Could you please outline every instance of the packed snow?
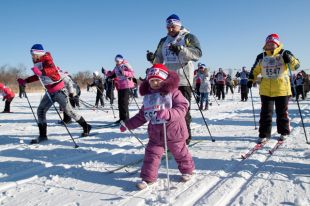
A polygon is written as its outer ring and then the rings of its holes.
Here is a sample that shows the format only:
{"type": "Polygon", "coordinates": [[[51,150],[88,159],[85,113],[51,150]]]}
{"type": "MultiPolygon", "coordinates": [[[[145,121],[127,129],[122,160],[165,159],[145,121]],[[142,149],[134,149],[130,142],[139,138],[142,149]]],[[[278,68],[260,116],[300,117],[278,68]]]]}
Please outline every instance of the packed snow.
{"type": "MultiPolygon", "coordinates": [[[[254,146],[258,136],[258,130],[255,129],[251,99],[246,102],[240,102],[240,93],[230,94],[223,100],[217,101],[210,95],[211,105],[207,111],[202,111],[212,135],[216,141],[212,143],[208,130],[205,125],[197,106],[193,99],[191,112],[193,141],[194,145],[190,147],[196,166],[195,174],[190,181],[183,183],[179,182],[180,174],[173,158],[169,158],[170,192],[168,194],[165,159],[163,159],[159,172],[159,178],[157,182],[141,192],[134,185],[140,180],[139,174],[144,154],[143,147],[136,137],[141,139],[143,143],[147,145],[146,125],[134,130],[132,134],[127,131],[121,134],[118,127],[106,128],[97,127],[116,121],[110,106],[107,102],[103,110],[86,107],[82,105],[77,111],[94,127],[89,137],[78,138],[82,130],[76,122],[68,125],[70,131],[79,148],[75,148],[70,137],[64,127],[58,124],[59,117],[53,108],[47,112],[49,141],[38,145],[28,145],[29,140],[38,137],[38,129],[26,99],[16,97],[11,104],[12,113],[0,113],[0,205],[32,205],[63,205],[68,206],[87,205],[126,205],[130,206],[149,205],[213,205],[310,205],[310,153],[309,146],[306,141],[296,101],[290,100],[289,104],[292,132],[287,141],[272,155],[267,152],[275,145],[277,136],[274,117],[273,124],[272,138],[263,149],[259,150],[248,159],[242,160],[241,155],[246,153],[254,146]],[[112,170],[132,162],[138,162],[114,172],[112,170]]],[[[299,101],[302,112],[307,133],[310,134],[310,116],[309,99],[299,101]]],[[[260,101],[257,88],[253,88],[253,99],[257,126],[259,121],[260,101]]],[[[28,94],[32,107],[36,110],[43,93],[28,94]]],[[[95,102],[96,93],[83,91],[81,99],[91,104],[95,102]]],[[[134,100],[130,103],[130,115],[133,116],[138,110],[134,100]]],[[[142,98],[138,97],[137,102],[141,107],[142,98]]],[[[115,114],[118,118],[117,106],[115,103],[115,114]]],[[[0,108],[4,108],[4,102],[0,102],[0,108]]]]}

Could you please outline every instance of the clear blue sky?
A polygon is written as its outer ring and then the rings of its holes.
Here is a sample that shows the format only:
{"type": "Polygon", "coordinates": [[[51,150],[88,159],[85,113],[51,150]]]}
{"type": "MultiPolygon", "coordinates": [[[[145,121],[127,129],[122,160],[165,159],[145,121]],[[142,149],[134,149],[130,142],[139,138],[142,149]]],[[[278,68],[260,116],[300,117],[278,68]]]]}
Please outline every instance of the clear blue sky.
{"type": "Polygon", "coordinates": [[[154,51],[161,37],[166,36],[165,19],[172,13],[179,15],[184,26],[197,36],[200,41],[203,52],[203,56],[200,60],[213,70],[221,67],[225,69],[232,68],[240,68],[244,65],[250,68],[253,64],[256,57],[261,51],[266,36],[271,33],[278,33],[285,48],[291,50],[301,62],[301,69],[310,69],[310,0],[304,0],[190,0],[155,0],[151,1],[139,0],[57,0],[50,1],[34,0],[22,1],[18,0],[0,0],[0,65],[8,64],[12,66],[23,64],[30,69],[32,65],[31,58],[29,51],[31,46],[36,43],[42,43],[46,51],[50,51],[57,65],[71,73],[89,70],[89,71],[100,70],[102,66],[111,70],[114,66],[114,58],[116,54],[121,54],[131,63],[137,74],[136,76],[143,75],[146,68],[150,66],[145,57],[147,50],[154,51]]]}

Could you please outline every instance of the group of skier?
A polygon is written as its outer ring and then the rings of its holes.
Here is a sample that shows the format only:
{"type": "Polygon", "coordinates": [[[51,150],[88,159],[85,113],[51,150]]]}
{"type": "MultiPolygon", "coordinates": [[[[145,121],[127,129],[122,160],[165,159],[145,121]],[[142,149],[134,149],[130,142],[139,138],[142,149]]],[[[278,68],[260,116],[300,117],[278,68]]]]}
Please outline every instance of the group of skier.
{"type": "MultiPolygon", "coordinates": [[[[137,184],[138,189],[143,189],[157,180],[160,161],[165,149],[165,143],[176,161],[182,175],[180,180],[185,181],[190,179],[195,168],[194,162],[188,148],[192,138],[190,125],[191,121],[190,110],[193,91],[200,110],[207,109],[209,104],[208,96],[216,93],[218,99],[225,99],[224,86],[232,82],[232,77],[228,75],[220,67],[217,73],[209,76],[208,70],[204,64],[199,64],[194,78],[193,72],[194,68],[194,62],[198,61],[202,54],[199,40],[182,25],[181,19],[177,15],[173,14],[166,19],[167,36],[161,38],[154,52],[148,52],[146,58],[152,65],[146,72],[146,76],[139,88],[140,95],[143,96],[143,105],[135,116],[130,118],[128,106],[131,89],[135,87],[133,69],[126,59],[118,53],[115,58],[115,68],[111,71],[101,70],[110,84],[107,94],[112,104],[114,99],[113,94],[115,84],[118,95],[119,120],[115,123],[120,123],[120,131],[132,130],[139,127],[149,121],[148,132],[149,141],[146,147],[144,160],[141,172],[142,181],[137,184]]],[[[258,143],[266,142],[271,136],[272,114],[275,103],[277,119],[277,130],[282,140],[290,134],[288,111],[288,98],[292,95],[290,81],[289,72],[298,69],[299,62],[290,51],[284,49],[277,34],[270,34],[265,40],[263,53],[259,54],[250,72],[244,67],[236,74],[241,88],[241,101],[248,101],[248,91],[257,80],[257,76],[261,73],[260,94],[262,105],[260,114],[258,143]]],[[[88,136],[92,128],[88,122],[72,108],[78,101],[79,93],[70,76],[61,71],[55,64],[50,53],[45,51],[41,44],[34,44],[30,50],[34,65],[32,69],[34,75],[23,79],[19,77],[18,82],[21,87],[35,81],[40,81],[47,92],[41,101],[37,110],[39,133],[38,138],[31,141],[31,143],[38,143],[47,140],[47,131],[46,112],[56,101],[63,110],[65,115],[63,120],[65,125],[73,118],[83,129],[82,136],[88,136]]],[[[96,106],[104,106],[103,96],[104,84],[97,71],[93,73],[93,83],[88,86],[97,88],[96,106]]],[[[5,93],[4,97],[9,105],[15,95],[9,89],[0,84],[0,92],[5,93]]]]}

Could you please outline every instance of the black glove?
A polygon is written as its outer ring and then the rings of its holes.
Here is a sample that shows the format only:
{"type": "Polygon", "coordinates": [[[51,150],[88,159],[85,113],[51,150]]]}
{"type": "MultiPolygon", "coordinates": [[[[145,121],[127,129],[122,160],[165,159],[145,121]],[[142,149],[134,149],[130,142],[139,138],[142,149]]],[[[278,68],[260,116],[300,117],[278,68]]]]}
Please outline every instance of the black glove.
{"type": "Polygon", "coordinates": [[[155,54],[152,52],[147,52],[147,53],[146,57],[149,62],[153,62],[153,61],[155,58],[155,54]]]}
{"type": "Polygon", "coordinates": [[[293,56],[291,52],[287,50],[286,49],[283,53],[283,56],[282,54],[284,62],[287,64],[291,62],[291,57],[293,56]]]}
{"type": "Polygon", "coordinates": [[[104,75],[105,73],[105,68],[104,70],[103,66],[101,70],[104,75]]]}
{"type": "Polygon", "coordinates": [[[74,98],[74,94],[72,93],[69,94],[70,99],[73,99],[74,98]]]}
{"type": "Polygon", "coordinates": [[[180,45],[171,44],[169,47],[169,50],[176,54],[177,56],[181,50],[182,49],[180,45]]]}
{"type": "Polygon", "coordinates": [[[247,83],[247,87],[250,89],[252,87],[253,83],[252,79],[251,81],[250,79],[247,83]]]}

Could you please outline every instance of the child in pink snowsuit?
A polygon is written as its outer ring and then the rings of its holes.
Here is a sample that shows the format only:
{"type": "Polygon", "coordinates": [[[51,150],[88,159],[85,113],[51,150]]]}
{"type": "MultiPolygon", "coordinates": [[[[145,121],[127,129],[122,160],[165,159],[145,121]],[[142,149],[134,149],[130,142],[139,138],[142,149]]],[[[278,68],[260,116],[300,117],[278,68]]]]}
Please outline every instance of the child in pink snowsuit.
{"type": "MultiPolygon", "coordinates": [[[[157,180],[160,162],[165,150],[164,133],[163,123],[166,122],[167,140],[167,145],[169,150],[172,154],[177,162],[179,171],[181,172],[183,181],[187,181],[192,174],[195,166],[191,155],[186,144],[186,140],[188,137],[188,132],[184,118],[188,109],[189,103],[178,89],[179,79],[178,75],[174,71],[170,71],[162,64],[154,64],[152,68],[150,68],[147,74],[147,78],[140,86],[140,92],[141,96],[144,96],[143,102],[143,106],[140,110],[139,113],[125,122],[126,127],[130,130],[137,128],[149,121],[148,130],[149,141],[146,147],[143,165],[141,171],[142,182],[136,185],[139,189],[143,189],[157,180]]],[[[120,130],[123,132],[127,129],[121,125],[120,130]]]]}

